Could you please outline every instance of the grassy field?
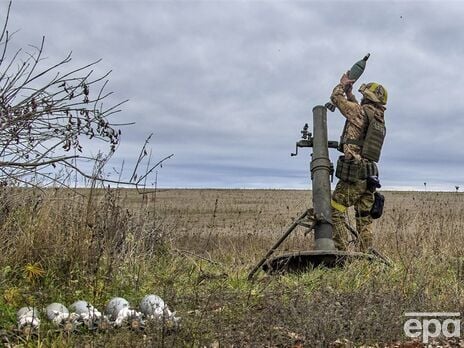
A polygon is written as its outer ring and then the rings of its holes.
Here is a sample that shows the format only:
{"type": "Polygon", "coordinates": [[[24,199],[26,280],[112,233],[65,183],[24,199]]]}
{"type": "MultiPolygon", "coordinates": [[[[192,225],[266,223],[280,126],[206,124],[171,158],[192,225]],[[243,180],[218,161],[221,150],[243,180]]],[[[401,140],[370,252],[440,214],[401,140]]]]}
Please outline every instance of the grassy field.
{"type": "MultiPolygon", "coordinates": [[[[464,233],[464,194],[425,192],[386,192],[386,214],[375,222],[375,247],[394,262],[392,267],[364,261],[353,262],[342,268],[276,276],[259,273],[253,282],[247,281],[247,274],[295,218],[311,205],[310,192],[285,190],[160,190],[141,195],[131,190],[82,190],[77,192],[50,189],[42,192],[3,188],[1,193],[0,224],[0,336],[6,346],[43,347],[122,347],[303,347],[395,346],[408,340],[403,334],[404,311],[441,311],[464,312],[464,272],[463,267],[464,233]],[[101,309],[112,296],[123,296],[135,305],[147,293],[157,293],[182,319],[180,329],[172,331],[160,322],[146,328],[143,332],[124,329],[96,332],[82,331],[69,335],[44,322],[37,335],[28,339],[15,332],[15,311],[26,304],[41,308],[52,302],[61,302],[67,305],[84,298],[101,309]]],[[[313,234],[304,236],[303,230],[296,230],[278,251],[311,250],[313,234]]],[[[354,217],[350,215],[351,224],[355,226],[354,217]]]]}

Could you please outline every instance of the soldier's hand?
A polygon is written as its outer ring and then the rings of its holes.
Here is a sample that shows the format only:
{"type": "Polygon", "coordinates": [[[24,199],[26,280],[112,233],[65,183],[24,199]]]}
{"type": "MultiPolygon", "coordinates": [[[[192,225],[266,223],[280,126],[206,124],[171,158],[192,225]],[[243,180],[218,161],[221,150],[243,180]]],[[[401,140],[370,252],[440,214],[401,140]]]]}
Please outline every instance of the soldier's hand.
{"type": "Polygon", "coordinates": [[[351,82],[350,84],[345,85],[344,87],[344,91],[347,96],[352,95],[352,90],[353,86],[351,82]]]}
{"type": "Polygon", "coordinates": [[[345,73],[344,73],[340,79],[340,82],[343,86],[346,93],[348,87],[349,89],[350,87],[350,91],[352,87],[352,84],[356,81],[354,80],[349,79],[348,75],[348,71],[345,73]]]}

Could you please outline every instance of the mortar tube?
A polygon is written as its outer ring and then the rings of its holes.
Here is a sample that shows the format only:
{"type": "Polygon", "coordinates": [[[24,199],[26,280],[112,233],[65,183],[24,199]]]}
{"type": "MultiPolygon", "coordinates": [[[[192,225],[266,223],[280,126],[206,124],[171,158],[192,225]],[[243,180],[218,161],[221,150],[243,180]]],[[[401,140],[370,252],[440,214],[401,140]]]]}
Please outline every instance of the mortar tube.
{"type": "Polygon", "coordinates": [[[314,212],[317,222],[314,230],[315,242],[315,250],[336,250],[333,239],[332,215],[331,200],[330,173],[330,162],[328,148],[327,119],[327,110],[324,106],[318,105],[313,108],[313,149],[311,165],[312,191],[312,196],[314,212]]]}

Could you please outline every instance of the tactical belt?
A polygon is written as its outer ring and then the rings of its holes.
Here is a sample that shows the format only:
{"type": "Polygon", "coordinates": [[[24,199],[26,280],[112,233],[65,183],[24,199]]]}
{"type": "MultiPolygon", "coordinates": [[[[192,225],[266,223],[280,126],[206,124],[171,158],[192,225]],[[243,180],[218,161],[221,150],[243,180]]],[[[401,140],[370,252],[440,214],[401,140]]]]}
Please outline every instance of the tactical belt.
{"type": "Polygon", "coordinates": [[[378,170],[377,166],[374,162],[366,160],[359,161],[354,159],[350,160],[345,159],[345,156],[340,156],[338,160],[335,175],[336,177],[344,181],[351,183],[355,183],[361,180],[365,180],[370,176],[378,176],[378,170]]]}

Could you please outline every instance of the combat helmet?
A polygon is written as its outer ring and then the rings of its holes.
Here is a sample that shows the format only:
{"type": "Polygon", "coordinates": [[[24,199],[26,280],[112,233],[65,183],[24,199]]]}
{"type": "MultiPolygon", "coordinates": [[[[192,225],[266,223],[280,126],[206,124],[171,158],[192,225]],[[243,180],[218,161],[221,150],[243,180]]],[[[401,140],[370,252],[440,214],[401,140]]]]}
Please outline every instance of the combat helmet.
{"type": "Polygon", "coordinates": [[[381,85],[375,82],[373,82],[366,84],[362,84],[359,89],[359,91],[363,96],[365,98],[373,102],[378,103],[384,105],[387,103],[388,94],[386,89],[381,85]]]}

